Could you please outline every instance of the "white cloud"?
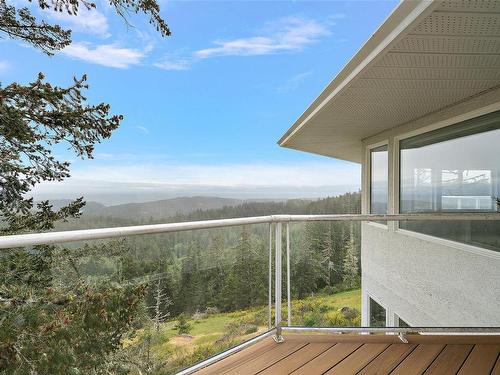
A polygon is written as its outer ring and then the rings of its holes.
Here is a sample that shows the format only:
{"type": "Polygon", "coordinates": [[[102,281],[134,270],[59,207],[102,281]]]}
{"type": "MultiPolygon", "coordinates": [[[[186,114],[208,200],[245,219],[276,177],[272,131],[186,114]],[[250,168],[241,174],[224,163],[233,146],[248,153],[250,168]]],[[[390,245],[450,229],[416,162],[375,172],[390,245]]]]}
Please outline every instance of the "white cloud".
{"type": "Polygon", "coordinates": [[[119,47],[117,44],[105,44],[92,47],[89,43],[83,42],[75,42],[62,50],[62,53],[70,57],[105,66],[117,68],[126,68],[132,65],[136,65],[140,63],[146,52],[135,49],[119,47]]]}
{"type": "Polygon", "coordinates": [[[158,68],[166,70],[173,70],[178,71],[183,70],[187,70],[191,67],[191,63],[188,59],[172,60],[168,58],[167,58],[153,64],[153,65],[158,68]]]}
{"type": "Polygon", "coordinates": [[[8,61],[4,60],[0,60],[0,73],[3,72],[7,71],[10,67],[10,65],[8,61]]]}
{"type": "Polygon", "coordinates": [[[51,10],[47,12],[51,18],[61,22],[66,26],[70,28],[74,31],[97,35],[99,35],[105,38],[110,36],[107,18],[101,13],[95,9],[88,10],[84,5],[80,5],[79,10],[77,15],[71,15],[66,12],[67,11],[59,12],[51,10]]]}
{"type": "Polygon", "coordinates": [[[293,76],[286,81],[282,86],[278,87],[278,91],[286,93],[289,92],[296,90],[312,73],[311,71],[307,71],[307,72],[300,73],[293,76]]]}
{"type": "Polygon", "coordinates": [[[193,54],[199,58],[207,58],[217,56],[222,56],[237,55],[241,56],[264,55],[288,51],[299,50],[316,41],[321,37],[331,34],[326,26],[314,20],[306,19],[298,17],[288,17],[279,20],[268,27],[265,31],[266,35],[241,38],[225,41],[214,41],[215,47],[198,50],[193,54]]]}
{"type": "Polygon", "coordinates": [[[136,126],[137,129],[141,131],[145,134],[149,134],[149,129],[143,126],[136,126]]]}

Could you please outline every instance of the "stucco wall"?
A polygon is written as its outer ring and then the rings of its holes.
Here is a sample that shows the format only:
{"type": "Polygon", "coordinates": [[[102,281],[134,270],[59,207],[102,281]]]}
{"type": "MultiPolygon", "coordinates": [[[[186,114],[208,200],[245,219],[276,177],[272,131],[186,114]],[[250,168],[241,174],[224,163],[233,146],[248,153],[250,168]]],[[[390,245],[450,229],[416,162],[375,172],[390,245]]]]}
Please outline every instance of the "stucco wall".
{"type": "MultiPolygon", "coordinates": [[[[389,310],[388,322],[391,323],[395,313],[412,326],[454,326],[458,327],[473,326],[500,326],[500,253],[484,250],[475,251],[472,247],[468,250],[467,245],[461,245],[442,240],[428,240],[423,236],[415,234],[406,234],[402,231],[393,231],[368,223],[362,223],[362,269],[363,301],[367,300],[367,293],[389,310]]],[[[368,312],[364,311],[364,320],[368,312]]]]}

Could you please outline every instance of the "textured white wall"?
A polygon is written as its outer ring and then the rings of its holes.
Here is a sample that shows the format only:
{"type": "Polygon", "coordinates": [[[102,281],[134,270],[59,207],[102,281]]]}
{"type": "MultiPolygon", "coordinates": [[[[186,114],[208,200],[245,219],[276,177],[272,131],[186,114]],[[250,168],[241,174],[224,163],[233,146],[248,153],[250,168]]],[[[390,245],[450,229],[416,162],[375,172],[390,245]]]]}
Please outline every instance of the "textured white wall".
{"type": "MultiPolygon", "coordinates": [[[[390,323],[395,313],[412,326],[454,326],[458,327],[475,326],[500,326],[500,253],[484,250],[475,251],[472,247],[467,251],[467,245],[459,245],[443,240],[430,240],[417,234],[406,234],[402,231],[392,231],[373,224],[362,223],[362,280],[364,301],[367,293],[388,309],[390,323]]],[[[363,311],[365,320],[367,311],[363,311]]]]}

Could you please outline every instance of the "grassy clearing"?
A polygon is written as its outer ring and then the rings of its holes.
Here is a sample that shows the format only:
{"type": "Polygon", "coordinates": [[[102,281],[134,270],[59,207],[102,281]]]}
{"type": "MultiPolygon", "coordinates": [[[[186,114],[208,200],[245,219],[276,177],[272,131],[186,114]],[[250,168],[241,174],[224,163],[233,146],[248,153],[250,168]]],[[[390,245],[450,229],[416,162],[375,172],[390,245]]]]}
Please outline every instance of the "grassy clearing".
{"type": "MultiPolygon", "coordinates": [[[[229,313],[221,313],[201,315],[197,320],[190,319],[191,330],[188,335],[178,335],[175,327],[177,322],[171,321],[163,323],[159,333],[155,333],[151,345],[151,352],[155,357],[155,359],[163,364],[158,374],[169,374],[188,366],[246,340],[266,330],[268,316],[267,306],[263,306],[229,313]]],[[[314,326],[354,326],[360,323],[360,310],[361,300],[360,289],[330,295],[324,294],[319,294],[300,300],[292,301],[292,321],[293,325],[314,326]],[[341,308],[348,308],[347,312],[341,312],[341,308]]],[[[145,339],[145,333],[140,331],[133,342],[129,342],[128,345],[136,345],[145,339]]],[[[286,302],[282,307],[284,318],[287,313],[286,302]]]]}

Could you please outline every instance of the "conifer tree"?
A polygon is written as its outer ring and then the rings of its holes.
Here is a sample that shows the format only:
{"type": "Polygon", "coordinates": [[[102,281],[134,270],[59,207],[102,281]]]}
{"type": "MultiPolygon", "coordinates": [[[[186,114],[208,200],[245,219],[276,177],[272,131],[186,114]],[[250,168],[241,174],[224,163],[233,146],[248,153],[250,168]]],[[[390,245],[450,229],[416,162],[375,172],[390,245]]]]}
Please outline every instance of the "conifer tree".
{"type": "Polygon", "coordinates": [[[239,309],[248,307],[265,301],[266,286],[267,281],[265,273],[266,269],[264,260],[261,255],[262,251],[261,247],[253,245],[248,229],[243,228],[237,243],[234,249],[235,259],[225,286],[224,296],[225,298],[225,309],[239,309]]]}
{"type": "Polygon", "coordinates": [[[224,249],[225,243],[223,236],[220,234],[216,234],[211,240],[205,259],[205,280],[207,291],[207,307],[218,307],[220,308],[223,302],[223,292],[230,265],[230,263],[226,256],[224,249]]]}
{"type": "Polygon", "coordinates": [[[182,261],[180,280],[180,286],[177,298],[177,303],[178,313],[193,313],[198,310],[203,308],[205,303],[205,286],[203,282],[203,278],[201,265],[202,265],[200,241],[191,241],[187,249],[187,254],[182,261]]]}
{"type": "Polygon", "coordinates": [[[304,298],[310,293],[318,290],[318,285],[325,284],[328,279],[328,263],[322,251],[322,237],[324,237],[321,230],[322,226],[317,223],[307,223],[305,226],[305,233],[300,248],[295,253],[292,272],[294,282],[292,286],[299,298],[304,298]]]}
{"type": "Polygon", "coordinates": [[[343,263],[343,279],[344,285],[347,289],[351,289],[359,286],[359,276],[358,259],[356,244],[354,238],[354,230],[352,224],[351,226],[350,235],[348,245],[347,243],[346,251],[343,263]]]}
{"type": "MultiPolygon", "coordinates": [[[[82,270],[84,252],[49,246],[35,246],[25,249],[8,249],[0,253],[0,373],[5,374],[84,374],[110,373],[110,356],[120,348],[122,335],[128,331],[145,293],[145,286],[125,282],[120,278],[91,280],[82,270]],[[63,270],[67,283],[61,282],[61,274],[54,269],[63,265],[68,267],[63,270]]],[[[52,151],[57,144],[65,144],[77,157],[91,159],[95,144],[107,139],[120,124],[123,116],[110,113],[110,105],[105,103],[90,105],[84,94],[88,88],[86,75],[73,79],[73,83],[66,87],[55,86],[46,81],[41,72],[31,83],[0,85],[0,235],[52,230],[56,222],[78,218],[85,203],[79,198],[59,209],[54,209],[48,201],[36,203],[27,195],[35,185],[44,181],[62,181],[69,176],[69,163],[57,160],[52,151]]],[[[19,40],[33,46],[49,56],[71,44],[71,31],[42,20],[38,20],[27,7],[18,7],[16,1],[10,5],[4,0],[0,0],[0,36],[19,40]]],[[[131,13],[144,13],[163,36],[171,34],[160,14],[157,1],[125,0],[110,0],[110,4],[122,18],[131,13]]],[[[94,2],[83,0],[61,0],[55,1],[37,0],[36,4],[42,9],[50,9],[77,18],[81,5],[92,11],[96,6],[94,2]]],[[[97,246],[95,254],[114,256],[115,247],[97,246]]]]}

